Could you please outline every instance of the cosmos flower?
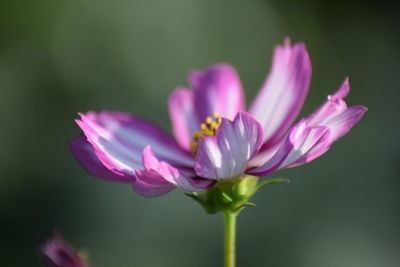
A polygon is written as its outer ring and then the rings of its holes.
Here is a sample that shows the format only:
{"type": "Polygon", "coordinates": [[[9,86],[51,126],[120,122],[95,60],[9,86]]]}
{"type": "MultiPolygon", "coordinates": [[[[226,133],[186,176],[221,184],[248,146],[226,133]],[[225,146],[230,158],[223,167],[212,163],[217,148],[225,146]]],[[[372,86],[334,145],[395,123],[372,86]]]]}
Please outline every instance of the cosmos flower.
{"type": "Polygon", "coordinates": [[[290,44],[288,38],[283,45],[275,48],[271,71],[252,104],[246,111],[243,89],[239,78],[234,68],[226,64],[214,65],[203,71],[192,71],[189,76],[190,89],[182,87],[175,89],[168,101],[168,107],[175,139],[151,123],[122,112],[105,111],[82,114],[76,122],[83,131],[83,135],[71,142],[71,148],[77,160],[89,174],[111,181],[130,183],[135,191],[143,196],[154,197],[162,195],[177,187],[192,192],[210,188],[219,182],[237,178],[245,175],[264,176],[281,169],[302,165],[320,156],[328,150],[332,143],[348,132],[361,118],[367,109],[362,106],[347,106],[344,99],[349,92],[349,83],[347,78],[337,91],[312,113],[292,125],[301,109],[308,91],[311,77],[311,63],[306,49],[303,43],[290,44]]]}
{"type": "Polygon", "coordinates": [[[40,255],[44,262],[46,267],[88,267],[86,262],[83,257],[82,257],[71,247],[67,244],[59,234],[55,234],[51,239],[46,242],[40,251],[40,255]]]}

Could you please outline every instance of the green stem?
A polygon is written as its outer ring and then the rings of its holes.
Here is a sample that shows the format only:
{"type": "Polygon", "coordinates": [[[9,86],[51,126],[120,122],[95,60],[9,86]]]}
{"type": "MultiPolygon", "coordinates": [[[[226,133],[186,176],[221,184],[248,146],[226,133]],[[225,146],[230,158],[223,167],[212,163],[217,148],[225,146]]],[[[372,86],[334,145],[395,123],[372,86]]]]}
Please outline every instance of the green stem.
{"type": "Polygon", "coordinates": [[[237,213],[234,213],[230,211],[224,211],[224,215],[225,237],[225,267],[235,267],[235,249],[236,251],[235,245],[236,219],[237,213]]]}

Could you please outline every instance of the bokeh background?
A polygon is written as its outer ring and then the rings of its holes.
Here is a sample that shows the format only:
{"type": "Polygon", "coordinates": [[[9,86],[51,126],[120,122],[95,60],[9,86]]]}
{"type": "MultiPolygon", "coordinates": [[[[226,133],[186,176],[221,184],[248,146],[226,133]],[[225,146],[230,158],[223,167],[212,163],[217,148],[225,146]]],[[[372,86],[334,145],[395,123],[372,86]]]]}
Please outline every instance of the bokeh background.
{"type": "Polygon", "coordinates": [[[352,90],[347,100],[350,105],[361,104],[370,108],[364,118],[350,133],[332,147],[329,153],[307,165],[281,172],[270,177],[286,177],[292,179],[290,185],[275,185],[258,194],[253,200],[259,207],[246,209],[238,219],[238,266],[329,267],[400,267],[400,251],[399,84],[400,40],[398,8],[393,1],[365,2],[349,1],[177,0],[162,1],[92,0],[14,0],[0,2],[0,116],[2,123],[0,134],[0,244],[1,266],[42,266],[36,255],[37,248],[57,229],[77,248],[87,249],[92,267],[129,266],[222,266],[222,217],[205,214],[200,206],[177,190],[161,198],[147,199],[135,194],[128,185],[110,183],[90,177],[76,163],[67,146],[68,141],[79,135],[80,131],[73,121],[78,111],[112,109],[130,112],[170,129],[165,100],[176,85],[187,85],[186,77],[189,69],[205,67],[216,62],[227,62],[236,66],[245,87],[248,102],[253,98],[269,70],[273,47],[287,36],[306,43],[313,63],[313,80],[302,114],[310,112],[340,85],[345,76],[350,76],[352,90]]]}

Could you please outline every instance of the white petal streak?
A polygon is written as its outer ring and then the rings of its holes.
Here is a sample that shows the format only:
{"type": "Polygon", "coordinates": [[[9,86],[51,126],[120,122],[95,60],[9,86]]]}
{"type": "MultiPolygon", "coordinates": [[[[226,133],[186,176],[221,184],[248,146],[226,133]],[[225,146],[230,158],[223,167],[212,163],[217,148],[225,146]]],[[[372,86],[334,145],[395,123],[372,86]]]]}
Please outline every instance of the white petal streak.
{"type": "Polygon", "coordinates": [[[303,104],[305,98],[307,94],[311,78],[311,63],[305,46],[301,43],[291,45],[288,38],[283,46],[278,46],[275,50],[271,72],[249,110],[250,114],[262,124],[264,128],[264,140],[270,146],[279,142],[286,132],[298,114],[303,104]]]}
{"type": "Polygon", "coordinates": [[[110,170],[117,170],[123,173],[133,173],[133,171],[141,168],[141,155],[145,146],[151,145],[156,156],[176,166],[192,166],[193,162],[189,155],[182,151],[173,139],[165,133],[150,123],[138,119],[126,113],[106,111],[98,113],[90,112],[86,114],[81,114],[81,120],[75,120],[83,131],[87,139],[93,146],[96,154],[100,161],[110,170]]]}
{"type": "Polygon", "coordinates": [[[293,148],[285,160],[280,167],[280,169],[288,167],[292,167],[300,165],[310,161],[318,157],[324,153],[328,150],[331,143],[330,134],[329,128],[324,126],[310,127],[307,125],[305,120],[302,121],[292,129],[289,135],[290,142],[293,144],[293,148]]]}
{"type": "Polygon", "coordinates": [[[262,139],[262,126],[247,114],[242,112],[235,117],[234,122],[224,118],[217,132],[216,136],[207,136],[200,139],[197,153],[195,157],[195,171],[199,176],[210,179],[228,179],[244,173],[248,166],[248,163],[258,150],[261,145],[262,139]]]}

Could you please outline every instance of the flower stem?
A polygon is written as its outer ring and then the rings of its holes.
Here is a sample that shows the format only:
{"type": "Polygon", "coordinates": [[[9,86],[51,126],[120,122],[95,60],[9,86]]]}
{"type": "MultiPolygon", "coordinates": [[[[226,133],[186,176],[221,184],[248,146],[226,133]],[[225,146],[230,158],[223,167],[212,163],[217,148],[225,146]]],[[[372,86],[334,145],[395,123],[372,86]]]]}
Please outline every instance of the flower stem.
{"type": "Polygon", "coordinates": [[[225,262],[224,266],[227,267],[235,267],[235,260],[236,244],[235,239],[236,239],[235,235],[236,229],[236,219],[237,213],[232,212],[232,211],[228,210],[224,211],[224,216],[225,238],[225,262]]]}

